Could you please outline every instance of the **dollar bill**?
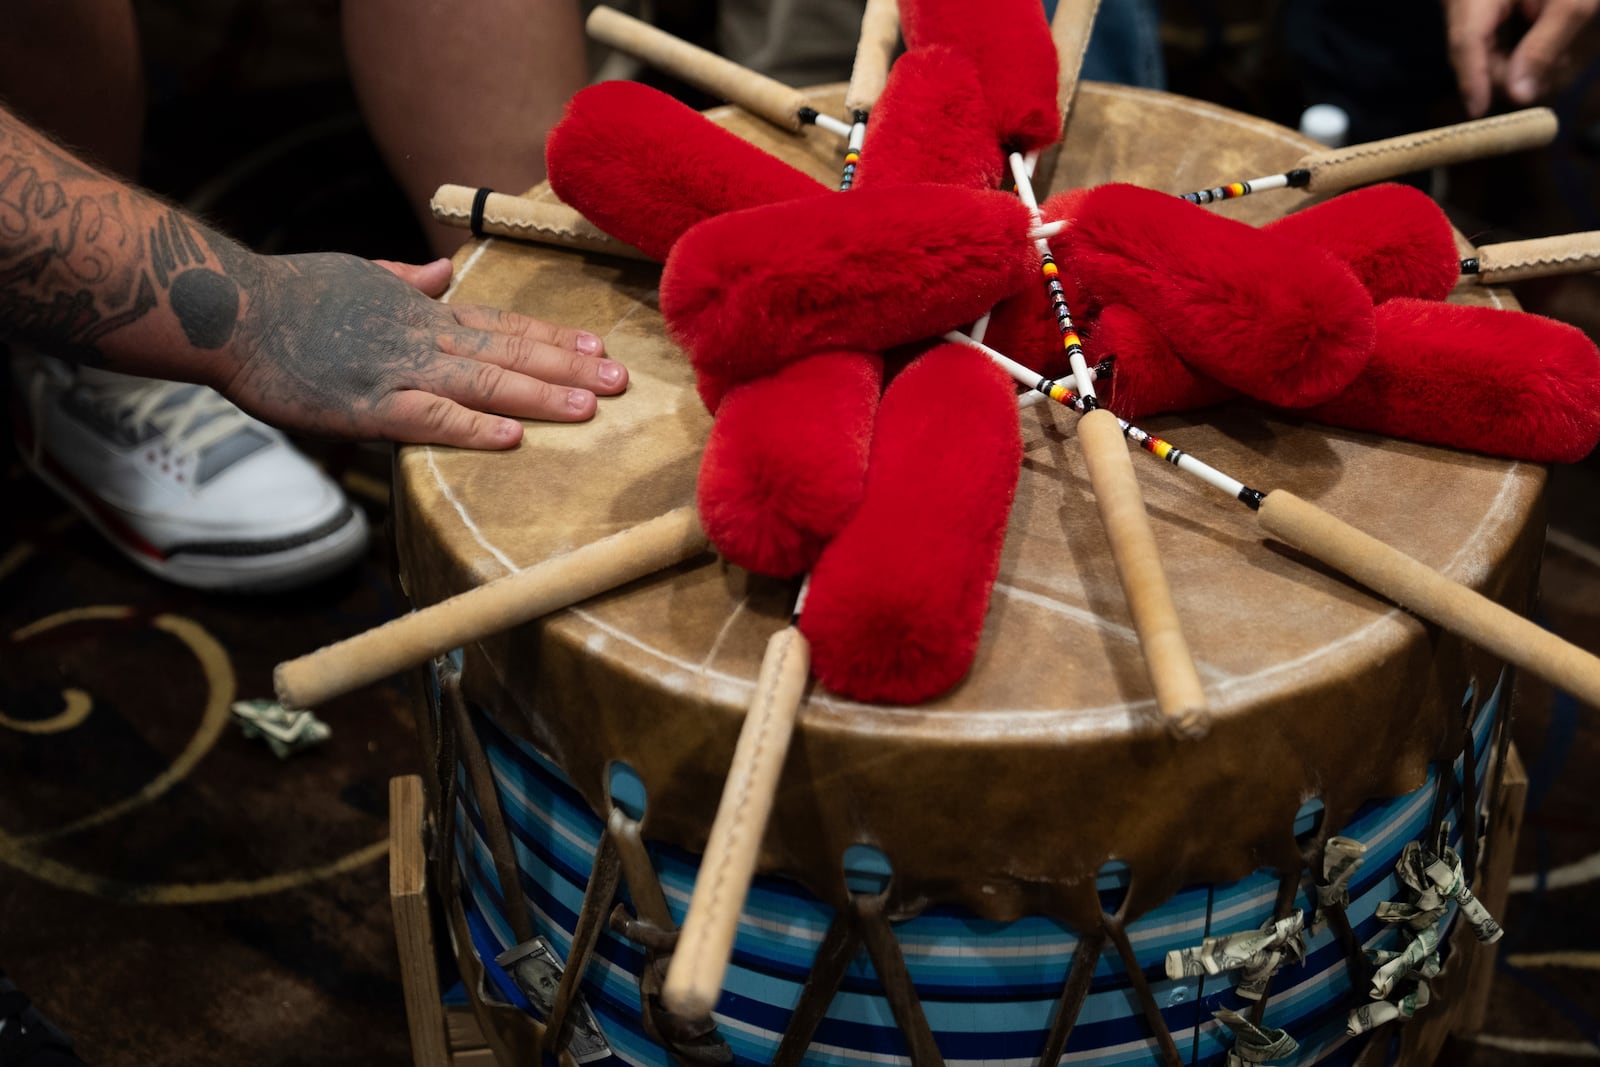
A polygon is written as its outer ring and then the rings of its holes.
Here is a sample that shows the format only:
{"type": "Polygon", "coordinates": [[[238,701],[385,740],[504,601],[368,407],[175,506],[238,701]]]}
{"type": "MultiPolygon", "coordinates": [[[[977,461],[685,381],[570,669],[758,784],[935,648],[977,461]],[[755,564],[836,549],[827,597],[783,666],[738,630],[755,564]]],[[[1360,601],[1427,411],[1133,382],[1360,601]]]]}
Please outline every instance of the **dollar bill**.
{"type": "Polygon", "coordinates": [[[1375,999],[1387,999],[1398,982],[1409,977],[1422,977],[1422,971],[1431,966],[1437,974],[1437,956],[1439,944],[1438,926],[1429,926],[1418,932],[1417,936],[1401,951],[1392,955],[1389,959],[1376,969],[1372,978],[1371,996],[1375,999]]]}
{"type": "Polygon", "coordinates": [[[1205,939],[1200,946],[1170,951],[1165,958],[1166,973],[1170,979],[1220,974],[1226,971],[1244,969],[1253,973],[1265,966],[1269,975],[1279,964],[1286,949],[1298,958],[1303,958],[1304,912],[1296,910],[1281,920],[1269,921],[1258,930],[1248,930],[1205,939]]]}
{"type": "Polygon", "coordinates": [[[285,759],[298,752],[325,742],[331,735],[331,727],[308,710],[288,710],[277,702],[261,699],[233,701],[230,710],[245,737],[263,739],[277,757],[285,759]]]}
{"type": "Polygon", "coordinates": [[[1349,901],[1349,884],[1355,871],[1362,865],[1367,846],[1357,839],[1337,836],[1328,839],[1324,848],[1322,881],[1316,886],[1317,908],[1310,929],[1314,935],[1324,922],[1323,912],[1331,907],[1347,908],[1349,901]]]}
{"type": "Polygon", "coordinates": [[[1401,926],[1417,931],[1437,924],[1445,912],[1445,907],[1442,903],[1435,907],[1425,909],[1411,903],[1396,901],[1385,901],[1378,904],[1374,915],[1380,922],[1390,925],[1401,926]]]}
{"type": "Polygon", "coordinates": [[[1227,1009],[1219,1009],[1212,1014],[1234,1033],[1235,1041],[1233,1047],[1228,1052],[1227,1067],[1249,1067],[1256,1064],[1263,1064],[1289,1057],[1299,1049],[1298,1042],[1283,1029],[1266,1029],[1252,1022],[1246,1017],[1227,1009]]]}
{"type": "Polygon", "coordinates": [[[1409,1019],[1429,1002],[1429,986],[1421,982],[1414,991],[1394,1002],[1386,1001],[1374,1001],[1366,1003],[1351,1011],[1347,1017],[1347,1034],[1356,1036],[1398,1019],[1409,1019]]]}
{"type": "MultiPolygon", "coordinates": [[[[496,961],[507,970],[543,1021],[549,1021],[553,1011],[564,968],[546,938],[537,937],[500,953],[496,961]]],[[[565,1049],[577,1063],[585,1063],[611,1056],[611,1050],[590,1008],[579,993],[568,1010],[571,1018],[570,1039],[565,1049]]]]}
{"type": "Polygon", "coordinates": [[[1424,873],[1430,884],[1443,898],[1455,900],[1480,941],[1487,943],[1498,941],[1503,935],[1503,930],[1481,902],[1475,897],[1467,883],[1460,858],[1454,850],[1447,849],[1424,868],[1424,873]]]}
{"type": "Polygon", "coordinates": [[[1457,897],[1457,902],[1479,941],[1485,943],[1494,943],[1502,938],[1504,930],[1488,911],[1486,907],[1463,885],[1457,897]]]}

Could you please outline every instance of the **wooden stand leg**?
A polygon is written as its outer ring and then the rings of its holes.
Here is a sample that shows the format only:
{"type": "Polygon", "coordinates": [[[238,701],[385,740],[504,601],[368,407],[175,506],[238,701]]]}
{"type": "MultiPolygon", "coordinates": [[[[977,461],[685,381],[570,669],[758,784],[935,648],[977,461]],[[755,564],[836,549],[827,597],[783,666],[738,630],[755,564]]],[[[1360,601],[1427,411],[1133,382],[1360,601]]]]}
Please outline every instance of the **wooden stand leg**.
{"type": "MultiPolygon", "coordinates": [[[[1499,792],[1492,810],[1489,831],[1489,851],[1480,880],[1484,890],[1477,895],[1492,915],[1504,922],[1517,843],[1520,831],[1528,785],[1527,775],[1515,745],[1507,747],[1506,764],[1499,792]]],[[[1488,1009],[1499,944],[1479,947],[1484,951],[1469,980],[1457,1034],[1469,1034],[1481,1031],[1488,1009]]]]}
{"type": "Polygon", "coordinates": [[[436,960],[431,911],[427,894],[425,853],[422,837],[424,802],[421,777],[411,774],[390,779],[390,893],[414,1067],[452,1067],[436,960]]]}

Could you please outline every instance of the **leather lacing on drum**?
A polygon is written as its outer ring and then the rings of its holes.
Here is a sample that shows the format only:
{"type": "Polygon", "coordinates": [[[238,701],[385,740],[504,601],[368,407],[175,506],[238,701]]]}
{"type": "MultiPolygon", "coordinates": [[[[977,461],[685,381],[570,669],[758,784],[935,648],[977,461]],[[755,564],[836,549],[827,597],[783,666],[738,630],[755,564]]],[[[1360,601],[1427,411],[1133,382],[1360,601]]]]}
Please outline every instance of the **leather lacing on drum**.
{"type": "MultiPolygon", "coordinates": [[[[534,1021],[540,1049],[564,1052],[571,1040],[580,987],[604,925],[640,948],[646,960],[639,976],[642,1024],[648,1037],[689,1067],[718,1067],[732,1062],[732,1052],[709,1015],[691,1019],[666,1010],[659,995],[679,934],[637,821],[613,803],[600,841],[550,1017],[543,1026],[534,1021]],[[637,912],[615,899],[624,880],[637,912]]],[[[943,1067],[944,1061],[914,985],[888,913],[888,889],[875,893],[851,892],[828,929],[772,1062],[772,1067],[799,1067],[857,954],[865,947],[914,1067],[943,1067]]],[[[437,781],[443,783],[431,849],[439,884],[453,894],[457,884],[453,850],[454,819],[441,816],[454,810],[461,767],[479,807],[509,923],[519,940],[533,937],[532,921],[518,875],[513,846],[488,761],[461,693],[459,672],[441,668],[435,757],[437,781]]],[[[1059,1061],[1091,988],[1093,975],[1109,941],[1117,953],[1163,1063],[1177,1067],[1185,1062],[1126,933],[1128,893],[1115,912],[1102,912],[1098,926],[1079,937],[1038,1063],[1051,1066],[1059,1061]]],[[[1478,860],[1479,804],[1472,731],[1482,705],[1475,693],[1461,708],[1466,764],[1457,810],[1465,851],[1478,860]]],[[[1320,911],[1345,951],[1353,987],[1362,988],[1370,981],[1371,967],[1342,907],[1336,901],[1320,911]]],[[[1273,915],[1277,921],[1290,915],[1305,872],[1325,848],[1327,829],[1323,826],[1305,843],[1303,868],[1281,875],[1273,915]]],[[[1443,832],[1455,777],[1452,760],[1438,761],[1438,783],[1429,825],[1443,832]]],[[[1498,723],[1496,785],[1509,751],[1509,712],[1498,723]]],[[[1261,1025],[1272,990],[1270,974],[1265,989],[1249,1010],[1249,1021],[1261,1025]]]]}
{"type": "MultiPolygon", "coordinates": [[[[620,902],[611,913],[611,929],[640,947],[646,959],[640,973],[641,1021],[648,1037],[682,1061],[692,1065],[718,1065],[732,1063],[732,1053],[710,1016],[690,1017],[669,1011],[661,1002],[661,990],[679,932],[672,919],[660,883],[641,836],[639,823],[613,804],[609,816],[601,850],[616,849],[637,913],[632,916],[620,902]]],[[[584,911],[589,910],[592,888],[585,896],[584,911]]],[[[603,903],[610,905],[610,894],[603,903]]]]}

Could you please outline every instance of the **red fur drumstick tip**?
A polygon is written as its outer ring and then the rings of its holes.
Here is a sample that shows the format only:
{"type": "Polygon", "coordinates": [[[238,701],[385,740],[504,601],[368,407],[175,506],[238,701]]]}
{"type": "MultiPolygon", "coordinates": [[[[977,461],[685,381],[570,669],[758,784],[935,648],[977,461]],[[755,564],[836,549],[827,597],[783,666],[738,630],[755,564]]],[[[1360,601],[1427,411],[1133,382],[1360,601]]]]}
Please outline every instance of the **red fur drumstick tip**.
{"type": "Polygon", "coordinates": [[[1540,462],[1575,462],[1589,454],[1600,440],[1600,352],[1583,332],[1565,323],[1518,311],[1397,298],[1376,308],[1377,342],[1374,356],[1360,377],[1336,398],[1306,412],[1313,418],[1339,426],[1501,456],[1540,462]]]}
{"type": "Polygon", "coordinates": [[[1124,305],[1150,323],[1191,369],[1248,395],[1280,407],[1302,407],[1328,400],[1356,378],[1372,352],[1374,330],[1370,296],[1347,266],[1318,250],[1212,213],[1177,197],[1133,185],[1103,185],[1066,200],[1046,202],[1047,218],[1069,217],[1070,225],[1052,241],[1072,312],[1092,319],[1101,306],[1124,305]]]}
{"type": "MultiPolygon", "coordinates": [[[[1075,317],[1088,364],[1093,367],[1108,359],[1112,361],[1111,376],[1096,385],[1104,404],[1123,418],[1134,419],[1154,414],[1191,410],[1221,402],[1236,395],[1235,391],[1193,370],[1174,354],[1166,339],[1138,313],[1122,305],[1099,307],[1092,316],[1075,317]]],[[[1027,287],[995,309],[985,340],[991,347],[1052,379],[1070,373],[1062,339],[1043,286],[1027,287]]],[[[1093,287],[1093,279],[1081,279],[1079,285],[1093,287]]]]}
{"type": "Polygon", "coordinates": [[[731,381],[748,380],[803,355],[830,350],[880,351],[964,326],[1028,282],[1038,259],[1028,239],[1029,213],[1017,198],[1006,193],[918,183],[779,203],[718,216],[696,225],[674,246],[662,275],[659,301],[670,331],[701,372],[731,381]]]}
{"type": "Polygon", "coordinates": [[[961,345],[941,345],[917,359],[889,385],[880,407],[861,508],[818,559],[799,625],[811,643],[813,670],[830,690],[856,699],[910,704],[934,697],[961,680],[974,659],[1000,557],[1022,454],[1014,387],[1009,378],[977,351],[961,345]]]}
{"type": "Polygon", "coordinates": [[[903,0],[899,5],[902,33],[908,48],[913,51],[936,45],[949,46],[967,57],[977,70],[992,116],[990,124],[1007,150],[1029,152],[1051,144],[1060,138],[1062,122],[1057,97],[1058,59],[1043,5],[1034,0],[903,0]]]}
{"type": "Polygon", "coordinates": [[[886,185],[928,181],[973,188],[998,188],[1005,173],[1005,161],[977,69],[953,47],[931,46],[902,55],[892,66],[884,91],[873,108],[857,176],[857,184],[886,185]]]}
{"type": "Polygon", "coordinates": [[[797,360],[773,374],[730,388],[718,409],[701,462],[697,493],[700,519],[711,542],[726,559],[753,572],[788,577],[811,568],[824,544],[844,526],[860,502],[882,379],[882,358],[865,352],[823,353],[797,360]]]}
{"type": "Polygon", "coordinates": [[[1270,223],[1265,229],[1281,237],[1319,248],[1346,263],[1366,288],[1375,304],[1399,296],[1442,301],[1459,281],[1459,255],[1452,226],[1441,208],[1429,196],[1410,186],[1389,183],[1348,192],[1270,223]]]}
{"type": "Polygon", "coordinates": [[[694,224],[722,212],[826,192],[826,187],[663,93],[635,82],[615,81],[596,84],[575,94],[545,143],[549,185],[562,200],[607,233],[634,246],[657,260],[664,260],[675,241],[694,224]]]}

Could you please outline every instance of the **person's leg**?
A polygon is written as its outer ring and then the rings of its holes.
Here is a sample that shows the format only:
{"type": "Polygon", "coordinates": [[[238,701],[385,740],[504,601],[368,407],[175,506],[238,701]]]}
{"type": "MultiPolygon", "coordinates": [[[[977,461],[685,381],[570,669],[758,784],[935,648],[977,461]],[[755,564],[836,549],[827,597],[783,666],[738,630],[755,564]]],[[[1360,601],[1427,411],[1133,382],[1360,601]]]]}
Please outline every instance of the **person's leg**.
{"type": "Polygon", "coordinates": [[[0,23],[0,98],[25,119],[123,177],[136,180],[144,127],[145,89],[135,17],[130,0],[10,0],[0,23]]]}
{"type": "Polygon", "coordinates": [[[521,193],[544,178],[544,140],[570,96],[587,82],[588,70],[580,7],[577,0],[353,0],[342,5],[345,43],[352,80],[373,137],[420,218],[433,251],[447,255],[462,244],[463,232],[431,221],[427,204],[439,185],[450,182],[521,193]]]}
{"type": "MultiPolygon", "coordinates": [[[[219,589],[269,589],[304,584],[344,567],[364,554],[368,524],[334,483],[275,430],[258,423],[211,389],[78,367],[15,345],[0,348],[15,401],[11,427],[22,460],[140,566],[179,584],[219,589]],[[276,522],[270,531],[249,520],[244,503],[271,499],[276,522]]],[[[136,22],[129,0],[10,0],[0,21],[0,95],[26,122],[81,151],[87,161],[136,180],[143,138],[145,93],[136,22]]]]}

